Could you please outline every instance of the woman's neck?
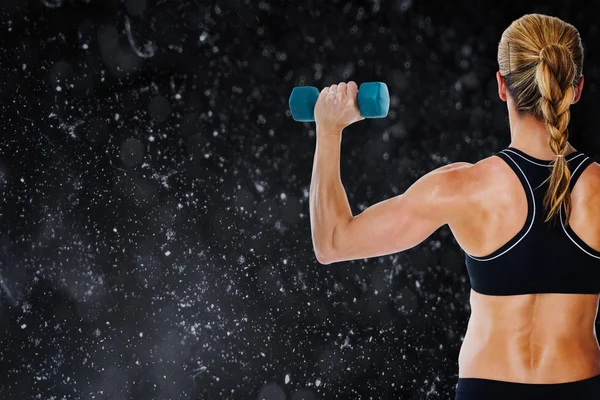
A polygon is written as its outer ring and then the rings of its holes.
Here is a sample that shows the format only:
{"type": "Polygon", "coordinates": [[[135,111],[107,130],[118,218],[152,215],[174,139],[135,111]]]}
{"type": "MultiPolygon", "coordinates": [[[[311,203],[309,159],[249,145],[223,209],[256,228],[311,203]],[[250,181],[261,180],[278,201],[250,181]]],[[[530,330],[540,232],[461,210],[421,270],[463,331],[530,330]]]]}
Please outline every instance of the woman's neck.
{"type": "MultiPolygon", "coordinates": [[[[528,114],[520,116],[518,114],[509,112],[509,120],[511,139],[510,146],[519,149],[536,158],[544,160],[551,160],[556,157],[549,145],[549,134],[544,121],[537,120],[532,115],[528,114]]],[[[568,142],[564,154],[570,154],[575,150],[568,142]]]]}

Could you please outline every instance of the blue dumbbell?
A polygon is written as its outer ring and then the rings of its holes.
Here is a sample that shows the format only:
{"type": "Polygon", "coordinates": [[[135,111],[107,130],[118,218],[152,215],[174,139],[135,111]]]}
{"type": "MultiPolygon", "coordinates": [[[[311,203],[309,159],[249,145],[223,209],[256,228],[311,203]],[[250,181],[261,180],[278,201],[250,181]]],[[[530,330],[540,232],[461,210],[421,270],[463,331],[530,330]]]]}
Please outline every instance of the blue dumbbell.
{"type": "MultiPolygon", "coordinates": [[[[357,98],[359,111],[364,118],[383,118],[387,116],[389,108],[389,92],[386,84],[381,82],[367,82],[360,85],[357,98]]],[[[289,106],[293,119],[300,122],[310,122],[314,121],[314,108],[320,92],[316,87],[308,86],[300,86],[293,89],[289,99],[289,106]]]]}

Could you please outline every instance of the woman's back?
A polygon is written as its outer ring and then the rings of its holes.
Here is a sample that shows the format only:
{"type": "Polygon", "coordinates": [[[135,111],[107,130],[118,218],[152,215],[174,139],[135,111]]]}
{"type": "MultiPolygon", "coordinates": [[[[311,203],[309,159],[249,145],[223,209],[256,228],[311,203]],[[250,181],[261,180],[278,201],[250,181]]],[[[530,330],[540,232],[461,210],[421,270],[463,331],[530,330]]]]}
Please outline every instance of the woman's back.
{"type": "MultiPolygon", "coordinates": [[[[570,276],[568,272],[576,270],[573,265],[561,265],[564,283],[560,281],[550,265],[531,265],[538,259],[545,259],[550,264],[553,256],[565,258],[560,249],[525,246],[519,239],[533,239],[536,225],[540,233],[541,221],[533,224],[532,205],[524,189],[525,185],[518,175],[524,173],[516,164],[508,165],[521,156],[520,163],[546,162],[531,157],[527,160],[516,152],[504,151],[513,158],[488,157],[469,168],[471,185],[470,212],[461,223],[452,225],[452,230],[460,246],[475,260],[485,261],[490,254],[495,254],[496,266],[503,266],[499,261],[503,256],[508,263],[510,252],[530,251],[529,265],[506,265],[504,275],[488,282],[483,281],[478,285],[496,290],[521,290],[520,294],[492,295],[471,291],[471,316],[459,357],[459,377],[473,377],[524,383],[560,383],[584,379],[600,374],[600,351],[595,333],[595,321],[598,309],[599,294],[561,293],[542,293],[545,288],[557,287],[570,281],[579,286],[586,276],[570,276]],[[535,271],[540,275],[533,280],[531,273],[522,275],[523,271],[535,271]],[[527,288],[537,287],[540,293],[527,293],[527,288]],[[553,276],[543,276],[545,266],[550,272],[553,276]],[[547,257],[537,257],[537,252],[547,257]]],[[[564,235],[565,243],[570,243],[569,251],[577,251],[588,269],[580,271],[591,273],[590,268],[600,268],[600,233],[600,165],[586,161],[580,171],[573,174],[577,179],[571,191],[572,207],[567,231],[559,222],[554,235],[564,235]]],[[[476,271],[483,278],[495,266],[481,262],[476,271]]],[[[582,157],[573,161],[575,168],[582,157]]]]}

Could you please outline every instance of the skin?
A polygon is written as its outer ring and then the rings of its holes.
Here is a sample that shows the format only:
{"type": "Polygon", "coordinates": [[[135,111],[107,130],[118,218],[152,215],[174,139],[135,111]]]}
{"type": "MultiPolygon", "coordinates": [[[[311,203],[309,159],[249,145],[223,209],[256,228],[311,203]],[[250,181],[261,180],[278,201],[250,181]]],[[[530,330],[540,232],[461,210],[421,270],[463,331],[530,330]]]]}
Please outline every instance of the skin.
{"type": "MultiPolygon", "coordinates": [[[[527,203],[524,191],[516,175],[504,161],[497,157],[489,157],[474,164],[460,162],[447,165],[432,171],[420,178],[404,193],[371,206],[354,217],[339,175],[341,135],[343,128],[361,119],[356,102],[357,87],[353,81],[323,88],[315,107],[317,140],[310,191],[310,216],[312,239],[316,257],[321,264],[381,256],[407,250],[421,243],[440,227],[447,224],[461,247],[470,254],[481,257],[491,253],[512,238],[524,225],[527,213],[527,203]]],[[[545,293],[508,296],[483,295],[471,290],[470,296],[471,314],[459,356],[459,378],[482,378],[525,383],[561,383],[585,379],[600,374],[600,353],[594,325],[598,309],[599,295],[545,293]]],[[[600,189],[600,165],[593,163],[584,171],[571,193],[572,202],[571,229],[590,246],[600,252],[600,196],[594,196],[600,189]]],[[[536,158],[549,160],[555,157],[548,144],[548,135],[544,123],[528,115],[519,117],[513,99],[508,95],[503,77],[497,72],[499,98],[507,103],[512,146],[536,158]]],[[[573,104],[579,100],[583,86],[583,77],[575,91],[573,104]]],[[[576,151],[569,143],[566,154],[576,151]]]]}

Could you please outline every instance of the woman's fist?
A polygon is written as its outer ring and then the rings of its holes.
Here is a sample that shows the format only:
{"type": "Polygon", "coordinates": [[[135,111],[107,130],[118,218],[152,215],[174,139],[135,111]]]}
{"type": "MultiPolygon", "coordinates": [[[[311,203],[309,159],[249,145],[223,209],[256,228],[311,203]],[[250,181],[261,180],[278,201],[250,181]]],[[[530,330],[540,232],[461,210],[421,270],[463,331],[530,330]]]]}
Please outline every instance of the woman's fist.
{"type": "Polygon", "coordinates": [[[326,87],[321,91],[316,103],[314,112],[316,125],[321,129],[332,129],[341,131],[344,128],[353,123],[365,119],[360,114],[357,102],[358,89],[357,84],[353,81],[349,81],[347,84],[343,82],[326,87]]]}

